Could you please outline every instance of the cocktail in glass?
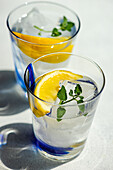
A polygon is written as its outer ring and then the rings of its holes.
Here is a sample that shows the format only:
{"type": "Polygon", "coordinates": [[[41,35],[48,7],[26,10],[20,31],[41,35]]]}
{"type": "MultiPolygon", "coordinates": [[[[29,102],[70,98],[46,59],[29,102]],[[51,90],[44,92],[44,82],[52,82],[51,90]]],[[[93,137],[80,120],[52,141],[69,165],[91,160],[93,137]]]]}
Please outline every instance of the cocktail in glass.
{"type": "Polygon", "coordinates": [[[33,2],[27,3],[27,2],[13,10],[8,16],[7,21],[7,26],[9,30],[11,39],[12,49],[15,69],[17,81],[25,91],[26,89],[24,82],[24,72],[26,67],[29,63],[34,61],[36,59],[45,54],[51,53],[59,51],[70,52],[72,52],[74,45],[74,40],[76,37],[80,29],[80,20],[76,13],[68,8],[62,5],[56,3],[50,2],[38,1],[40,2],[33,2]]]}
{"type": "Polygon", "coordinates": [[[40,153],[48,158],[61,161],[67,161],[79,155],[83,149],[85,145],[88,135],[89,130],[92,123],[99,99],[104,87],[105,83],[105,79],[104,74],[101,68],[93,61],[87,58],[82,57],[69,53],[65,53],[56,53],[45,55],[36,60],[28,65],[25,72],[24,78],[27,89],[29,102],[30,107],[32,111],[33,123],[33,128],[34,132],[37,142],[37,146],[40,153]],[[65,61],[62,61],[62,58],[65,58],[65,61]],[[47,61],[49,63],[46,65],[47,61]],[[56,61],[56,63],[53,62],[56,61]]]}

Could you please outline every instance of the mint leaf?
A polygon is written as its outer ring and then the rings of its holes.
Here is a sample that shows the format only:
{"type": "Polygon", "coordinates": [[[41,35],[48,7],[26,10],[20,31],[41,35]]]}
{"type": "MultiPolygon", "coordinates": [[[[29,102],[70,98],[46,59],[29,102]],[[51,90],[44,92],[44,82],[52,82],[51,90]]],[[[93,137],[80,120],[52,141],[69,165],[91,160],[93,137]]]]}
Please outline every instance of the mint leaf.
{"type": "Polygon", "coordinates": [[[38,35],[41,36],[41,32],[39,32],[38,35]]]}
{"type": "Polygon", "coordinates": [[[80,85],[78,83],[75,88],[74,92],[76,95],[80,95],[82,93],[82,89],[80,85]]]}
{"type": "Polygon", "coordinates": [[[88,114],[89,113],[85,113],[84,116],[87,116],[88,114]]]}
{"type": "MultiPolygon", "coordinates": [[[[85,110],[85,105],[84,104],[82,105],[78,105],[79,108],[81,112],[84,112],[85,110]]],[[[77,100],[77,104],[83,103],[83,100],[81,98],[78,102],[77,100]]]]}
{"type": "Polygon", "coordinates": [[[83,103],[83,100],[81,99],[77,101],[77,104],[83,103]]]}
{"type": "Polygon", "coordinates": [[[79,98],[83,100],[85,98],[83,96],[79,96],[79,98]]]}
{"type": "Polygon", "coordinates": [[[60,106],[57,110],[57,121],[61,121],[63,119],[61,119],[65,113],[66,112],[65,108],[64,108],[60,106]]]}
{"type": "Polygon", "coordinates": [[[59,30],[56,28],[55,27],[52,31],[52,32],[51,36],[56,37],[56,36],[60,36],[61,35],[61,31],[60,33],[59,30]]]}
{"type": "Polygon", "coordinates": [[[63,21],[60,25],[60,29],[63,31],[65,31],[67,27],[68,21],[67,23],[67,19],[64,15],[63,20],[63,21]]]}
{"type": "Polygon", "coordinates": [[[68,22],[66,29],[67,31],[71,32],[71,28],[75,25],[74,24],[73,22],[68,22]]]}
{"type": "Polygon", "coordinates": [[[59,122],[63,119],[58,119],[57,117],[57,121],[59,122]]]}
{"type": "Polygon", "coordinates": [[[79,108],[81,112],[84,112],[85,110],[85,105],[78,105],[79,108]]]}
{"type": "Polygon", "coordinates": [[[73,90],[71,88],[69,94],[71,96],[73,96],[73,90]]]}
{"type": "Polygon", "coordinates": [[[67,93],[65,87],[62,85],[61,89],[58,91],[57,96],[61,101],[63,101],[67,100],[67,93]]]}
{"type": "Polygon", "coordinates": [[[60,29],[63,31],[67,30],[67,31],[71,32],[71,29],[74,25],[74,23],[67,20],[67,19],[64,15],[63,20],[63,21],[60,25],[60,29]]]}

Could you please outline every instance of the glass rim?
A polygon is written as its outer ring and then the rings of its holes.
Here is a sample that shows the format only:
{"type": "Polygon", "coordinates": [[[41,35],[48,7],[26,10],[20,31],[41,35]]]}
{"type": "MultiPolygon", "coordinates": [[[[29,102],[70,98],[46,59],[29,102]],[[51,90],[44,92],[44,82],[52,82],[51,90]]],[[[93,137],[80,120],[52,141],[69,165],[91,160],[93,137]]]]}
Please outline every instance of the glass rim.
{"type": "Polygon", "coordinates": [[[77,12],[75,12],[71,9],[66,6],[65,6],[61,4],[49,1],[34,1],[32,2],[26,2],[20,5],[12,10],[11,11],[7,17],[6,22],[6,24],[8,28],[10,33],[18,39],[24,42],[29,43],[35,45],[37,45],[44,46],[42,45],[46,46],[57,45],[67,43],[73,39],[74,38],[75,38],[79,31],[81,26],[80,18],[79,17],[76,13],[77,12]],[[45,3],[59,6],[60,7],[64,8],[68,10],[75,15],[76,18],[78,22],[78,28],[74,34],[70,37],[64,41],[59,42],[61,43],[49,44],[43,44],[33,43],[26,40],[24,40],[13,33],[12,29],[10,28],[9,19],[10,17],[13,13],[14,12],[18,9],[20,8],[28,5],[35,4],[35,3],[38,4],[43,3],[41,4],[45,3]]]}
{"type": "MultiPolygon", "coordinates": [[[[94,61],[91,59],[87,57],[82,57],[84,56],[77,55],[73,53],[65,52],[54,52],[56,53],[52,53],[44,55],[40,57],[34,61],[29,64],[26,68],[24,74],[24,79],[25,85],[27,89],[34,97],[35,98],[45,103],[49,104],[53,106],[60,105],[58,106],[63,106],[59,104],[55,104],[44,100],[35,95],[34,94],[30,89],[28,86],[27,82],[26,81],[26,75],[28,68],[30,64],[34,64],[35,63],[46,56],[51,55],[58,54],[62,54],[73,55],[80,58],[84,59],[95,65],[101,73],[103,78],[103,83],[100,90],[99,91],[95,96],[90,99],[83,102],[84,103],[78,103],[80,104],[75,103],[74,106],[78,106],[85,104],[87,104],[96,99],[102,92],[104,88],[105,84],[105,75],[103,71],[99,65],[94,61]]],[[[70,105],[71,104],[66,104],[69,106],[73,106],[72,104],[70,105]]]]}

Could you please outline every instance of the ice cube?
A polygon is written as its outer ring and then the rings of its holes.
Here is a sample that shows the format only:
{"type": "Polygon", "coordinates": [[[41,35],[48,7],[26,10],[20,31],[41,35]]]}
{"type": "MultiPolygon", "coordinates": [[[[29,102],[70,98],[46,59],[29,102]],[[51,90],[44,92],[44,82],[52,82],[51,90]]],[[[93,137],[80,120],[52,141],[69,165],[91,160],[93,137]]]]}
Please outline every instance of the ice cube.
{"type": "MultiPolygon", "coordinates": [[[[74,90],[76,86],[77,84],[81,84],[80,85],[82,89],[82,93],[80,95],[84,97],[84,101],[87,101],[94,97],[97,93],[98,91],[97,87],[94,81],[88,77],[82,77],[84,78],[74,81],[76,80],[70,81],[62,81],[62,79],[59,83],[61,88],[62,84],[63,85],[65,86],[67,93],[67,100],[73,99],[71,98],[73,97],[69,95],[70,89],[72,89],[73,91],[74,96],[74,90]]],[[[72,101],[65,104],[62,104],[61,107],[63,107],[66,111],[63,117],[62,118],[62,119],[69,118],[73,118],[79,116],[80,116],[81,111],[77,105],[76,99],[72,101]]],[[[57,118],[57,110],[60,106],[59,105],[59,101],[61,101],[57,98],[55,102],[56,105],[53,106],[51,110],[51,117],[57,118]]]]}
{"type": "MultiPolygon", "coordinates": [[[[20,18],[18,19],[17,23],[14,24],[12,29],[14,29],[12,30],[18,32],[29,35],[38,36],[39,30],[35,28],[34,29],[34,25],[35,25],[41,28],[42,29],[48,30],[50,26],[51,21],[52,23],[51,19],[46,16],[43,15],[37,8],[33,8],[33,9],[26,14],[25,14],[20,18]]],[[[46,34],[46,36],[49,34],[42,32],[41,36],[45,36],[46,34]]]]}
{"type": "Polygon", "coordinates": [[[77,83],[80,84],[81,88],[82,86],[82,94],[80,95],[84,96],[84,101],[87,101],[94,97],[98,92],[98,88],[97,88],[96,84],[91,78],[84,76],[81,80],[77,80],[77,83]]]}
{"type": "MultiPolygon", "coordinates": [[[[44,37],[51,37],[51,34],[54,27],[59,28],[60,23],[62,22],[62,18],[59,17],[54,14],[53,14],[51,18],[51,13],[50,11],[46,11],[46,14],[45,11],[40,11],[40,9],[39,9],[35,7],[36,8],[31,9],[29,12],[22,15],[13,26],[12,30],[20,33],[27,34],[25,35],[39,36],[38,32],[39,34],[41,31],[41,36],[44,37]],[[35,28],[34,29],[34,25],[46,31],[50,31],[48,32],[44,32],[39,30],[35,28]]],[[[61,36],[65,37],[69,37],[73,35],[76,30],[75,26],[74,26],[71,31],[72,32],[67,31],[63,31],[59,30],[63,33],[62,34],[61,36]]]]}
{"type": "Polygon", "coordinates": [[[29,35],[30,35],[38,36],[39,29],[38,31],[35,27],[34,29],[34,25],[35,25],[41,28],[42,29],[44,29],[46,25],[48,25],[50,22],[48,18],[41,13],[39,11],[37,8],[33,8],[27,15],[25,18],[22,18],[22,21],[21,21],[23,29],[23,33],[25,33],[29,35]]]}

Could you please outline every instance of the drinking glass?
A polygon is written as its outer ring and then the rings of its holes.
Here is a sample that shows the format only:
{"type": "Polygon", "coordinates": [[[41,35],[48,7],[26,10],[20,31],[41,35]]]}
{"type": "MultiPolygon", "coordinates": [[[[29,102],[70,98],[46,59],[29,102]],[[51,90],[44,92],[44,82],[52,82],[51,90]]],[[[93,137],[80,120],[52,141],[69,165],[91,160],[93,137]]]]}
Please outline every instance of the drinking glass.
{"type": "Polygon", "coordinates": [[[12,48],[16,77],[17,81],[26,92],[26,88],[24,82],[24,72],[27,65],[32,62],[36,59],[45,54],[51,53],[59,51],[70,52],[72,52],[74,44],[74,41],[80,29],[80,20],[78,16],[75,12],[68,8],[63,5],[51,2],[37,1],[33,2],[31,2],[27,3],[27,2],[11,11],[7,19],[7,27],[8,27],[11,39],[12,48]],[[62,31],[62,35],[58,37],[51,37],[51,32],[53,28],[59,28],[59,26],[63,21],[63,17],[66,17],[68,22],[73,22],[74,24],[73,28],[69,31],[62,31]]]}
{"type": "MultiPolygon", "coordinates": [[[[60,161],[67,161],[78,156],[82,151],[85,145],[88,135],[89,130],[92,123],[99,99],[105,85],[105,77],[103,72],[101,68],[95,62],[88,58],[78,56],[74,54],[63,52],[58,52],[56,53],[48,54],[43,56],[29,64],[25,70],[24,79],[28,94],[28,98],[30,107],[32,111],[32,122],[33,126],[34,134],[36,138],[37,147],[40,153],[48,158],[60,161]],[[61,79],[59,82],[59,86],[60,88],[63,84],[67,90],[72,89],[77,86],[78,83],[82,89],[82,95],[84,99],[82,103],[78,103],[74,101],[67,103],[63,105],[56,102],[49,102],[44,100],[34,93],[36,90],[38,83],[43,82],[44,75],[46,78],[51,74],[49,73],[60,70],[71,72],[80,76],[77,80],[65,80],[65,81],[61,79]],[[59,107],[63,107],[66,111],[65,115],[63,115],[60,121],[58,120],[57,113],[59,107]],[[45,112],[40,109],[39,102],[41,106],[50,107],[49,112],[45,112]],[[60,60],[62,61],[58,64],[53,62],[54,60],[58,61],[63,58],[67,59],[64,61],[60,60]],[[52,62],[46,65],[47,60],[52,62]]],[[[54,85],[55,81],[53,81],[47,91],[50,91],[54,85]]],[[[52,78],[52,76],[49,77],[52,78]]]]}

